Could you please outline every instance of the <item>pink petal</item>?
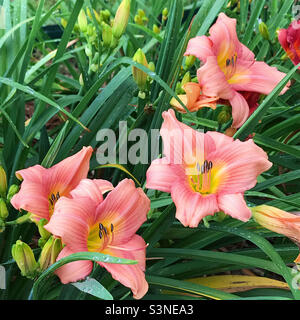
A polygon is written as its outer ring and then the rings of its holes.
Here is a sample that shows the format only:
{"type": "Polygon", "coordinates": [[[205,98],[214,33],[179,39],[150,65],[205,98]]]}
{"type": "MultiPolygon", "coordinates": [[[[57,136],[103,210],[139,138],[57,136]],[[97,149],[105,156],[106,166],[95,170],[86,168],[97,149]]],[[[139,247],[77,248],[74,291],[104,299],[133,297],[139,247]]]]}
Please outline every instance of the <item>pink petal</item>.
{"type": "Polygon", "coordinates": [[[225,75],[220,68],[218,64],[217,57],[213,56],[208,57],[206,63],[202,67],[198,69],[197,73],[198,81],[202,88],[202,93],[207,96],[213,97],[216,96],[228,100],[232,98],[234,94],[234,92],[228,83],[226,79],[225,75]]]}
{"type": "Polygon", "coordinates": [[[87,197],[91,199],[91,201],[94,201],[96,205],[100,204],[103,200],[103,198],[102,194],[113,189],[113,188],[112,184],[108,181],[99,179],[90,180],[92,179],[82,179],[77,187],[73,190],[72,190],[70,194],[71,194],[72,198],[81,197],[87,197]]]}
{"type": "Polygon", "coordinates": [[[20,190],[17,194],[12,197],[11,203],[15,209],[20,210],[22,209],[31,212],[33,215],[34,220],[38,221],[43,218],[50,220],[49,219],[49,202],[48,198],[49,192],[49,186],[44,183],[44,178],[47,173],[46,169],[39,165],[34,166],[23,170],[16,171],[16,175],[19,179],[23,179],[20,190]]]}
{"type": "Polygon", "coordinates": [[[146,245],[144,239],[137,235],[134,235],[126,244],[122,245],[117,248],[108,248],[101,253],[107,254],[118,257],[123,258],[140,261],[137,265],[128,265],[105,263],[99,262],[100,265],[106,268],[108,272],[110,272],[113,278],[118,281],[125,286],[131,289],[133,293],[133,297],[136,299],[141,299],[145,295],[148,290],[148,284],[145,278],[144,269],[145,271],[145,251],[146,245]]]}
{"type": "Polygon", "coordinates": [[[233,95],[233,96],[229,101],[232,107],[232,114],[233,120],[232,127],[234,128],[238,128],[242,126],[244,122],[248,119],[249,115],[249,107],[247,102],[243,96],[237,92],[233,95]]]}
{"type": "MultiPolygon", "coordinates": [[[[271,93],[276,86],[286,75],[285,73],[278,71],[275,67],[271,67],[264,62],[260,61],[255,61],[248,69],[248,73],[241,73],[237,72],[234,77],[234,83],[232,83],[232,89],[239,91],[247,91],[256,92],[267,95],[271,93]]],[[[290,84],[290,81],[282,91],[281,94],[287,91],[290,84]]]]}
{"type": "Polygon", "coordinates": [[[218,195],[218,203],[220,210],[234,218],[238,219],[244,222],[248,221],[251,217],[251,211],[247,206],[242,194],[240,193],[236,193],[238,194],[224,194],[218,195]]]}
{"type": "Polygon", "coordinates": [[[159,190],[165,192],[171,192],[171,188],[175,181],[184,174],[184,170],[181,166],[171,165],[173,164],[168,164],[165,158],[161,159],[157,159],[153,161],[147,171],[146,176],[147,177],[146,188],[151,189],[159,190]]]}
{"type": "MultiPolygon", "coordinates": [[[[93,267],[93,263],[92,261],[84,260],[79,260],[81,261],[77,261],[66,264],[61,267],[55,271],[55,273],[60,279],[63,284],[66,284],[72,282],[76,282],[83,279],[89,275],[92,271],[93,267]]],[[[61,259],[74,253],[76,253],[67,247],[64,247],[62,251],[60,253],[57,259],[57,261],[61,259]]]]}
{"type": "Polygon", "coordinates": [[[176,207],[176,217],[184,226],[193,228],[198,226],[199,222],[207,215],[212,215],[219,210],[215,194],[204,196],[203,197],[200,193],[194,192],[187,182],[180,181],[174,184],[171,191],[171,195],[173,200],[176,207]]]}
{"type": "Polygon", "coordinates": [[[181,165],[194,165],[195,161],[198,161],[215,148],[213,141],[206,135],[191,128],[177,120],[173,109],[170,109],[162,114],[164,121],[161,128],[160,133],[162,137],[164,145],[164,153],[166,161],[169,163],[181,165]]]}
{"type": "Polygon", "coordinates": [[[53,188],[59,189],[61,196],[68,195],[70,191],[76,187],[82,179],[86,178],[89,170],[89,162],[93,151],[92,147],[83,147],[81,151],[72,156],[65,159],[49,169],[47,177],[47,183],[53,188]]]}
{"type": "Polygon", "coordinates": [[[213,44],[211,40],[208,37],[204,36],[198,36],[189,40],[188,45],[186,51],[184,55],[186,56],[191,55],[196,57],[200,60],[204,62],[206,62],[206,57],[215,55],[212,49],[213,44]]]}
{"type": "Polygon", "coordinates": [[[70,199],[62,196],[55,205],[55,209],[52,217],[47,225],[45,225],[45,229],[52,233],[54,235],[61,238],[63,243],[69,246],[70,249],[77,252],[84,251],[88,251],[87,246],[87,240],[89,232],[89,228],[93,226],[96,222],[95,219],[96,207],[95,202],[90,200],[90,198],[80,198],[70,199]]]}
{"type": "Polygon", "coordinates": [[[150,201],[141,188],[136,188],[134,182],[129,179],[124,179],[110,192],[102,203],[97,207],[96,216],[97,223],[102,223],[110,227],[113,223],[113,239],[111,245],[117,245],[126,243],[136,232],[139,228],[147,219],[147,214],[150,209],[150,201]]]}
{"type": "MultiPolygon", "coordinates": [[[[249,141],[243,142],[237,140],[219,147],[214,154],[211,154],[211,160],[213,163],[213,167],[218,168],[214,174],[214,180],[218,182],[218,193],[225,193],[229,194],[234,193],[241,193],[252,188],[256,185],[258,176],[263,172],[269,169],[273,165],[268,159],[267,155],[260,147],[256,146],[252,139],[247,140],[249,141]]],[[[218,139],[216,135],[212,135],[209,133],[213,139],[218,139]]]]}

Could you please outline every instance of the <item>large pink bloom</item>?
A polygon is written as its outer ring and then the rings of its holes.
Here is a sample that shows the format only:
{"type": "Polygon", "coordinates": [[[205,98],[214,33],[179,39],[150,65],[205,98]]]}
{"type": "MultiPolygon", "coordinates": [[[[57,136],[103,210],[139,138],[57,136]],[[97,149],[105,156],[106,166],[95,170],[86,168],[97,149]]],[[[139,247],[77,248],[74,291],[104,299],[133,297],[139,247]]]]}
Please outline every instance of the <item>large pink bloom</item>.
{"type": "Polygon", "coordinates": [[[289,57],[296,66],[300,61],[300,20],[296,21],[295,19],[290,25],[287,29],[280,29],[278,35],[278,39],[281,45],[286,52],[289,57]]]}
{"type": "Polygon", "coordinates": [[[71,191],[78,185],[82,178],[86,178],[89,170],[89,162],[93,151],[92,147],[84,147],[81,151],[72,156],[65,159],[59,163],[48,169],[38,165],[15,172],[19,180],[23,179],[19,193],[14,196],[11,201],[12,205],[18,210],[22,209],[32,213],[31,218],[37,222],[43,218],[49,220],[52,214],[56,201],[62,196],[68,196],[71,191]]]}
{"type": "MultiPolygon", "coordinates": [[[[150,201],[141,188],[136,188],[132,180],[126,179],[120,182],[116,188],[102,180],[93,180],[83,179],[75,190],[71,192],[71,198],[62,197],[56,204],[53,216],[45,228],[54,235],[60,237],[65,246],[59,255],[58,260],[73,253],[90,251],[138,261],[138,265],[131,265],[115,264],[98,262],[111,273],[113,278],[131,289],[135,298],[139,299],[144,296],[148,289],[148,284],[144,278],[146,242],[136,232],[146,219],[146,215],[150,208],[150,201]],[[112,189],[103,201],[102,193],[112,189]]],[[[74,282],[84,278],[92,272],[93,261],[77,261],[65,265],[56,271],[62,283],[74,282]]]]}
{"type": "MultiPolygon", "coordinates": [[[[244,45],[239,41],[236,32],[236,19],[229,18],[224,13],[220,13],[216,23],[210,29],[210,36],[200,36],[193,38],[189,41],[185,55],[194,55],[204,63],[197,73],[199,83],[202,88],[202,93],[207,96],[212,97],[216,96],[229,101],[232,107],[233,127],[238,128],[244,123],[248,116],[249,112],[249,108],[246,100],[238,91],[244,91],[257,92],[266,95],[270,93],[283,78],[285,74],[261,61],[256,61],[253,53],[244,45]]],[[[283,93],[288,89],[287,85],[282,92],[283,93]]]]}
{"type": "Polygon", "coordinates": [[[164,121],[160,132],[164,143],[164,158],[154,160],[147,171],[147,188],[159,190],[165,192],[169,192],[176,206],[176,217],[184,226],[197,227],[203,217],[222,211],[235,218],[246,221],[251,217],[251,211],[247,206],[243,197],[245,191],[254,187],[257,181],[257,176],[271,167],[272,163],[268,161],[266,153],[251,140],[244,142],[239,141],[218,132],[212,132],[202,133],[192,129],[177,120],[173,109],[163,113],[164,121]]]}

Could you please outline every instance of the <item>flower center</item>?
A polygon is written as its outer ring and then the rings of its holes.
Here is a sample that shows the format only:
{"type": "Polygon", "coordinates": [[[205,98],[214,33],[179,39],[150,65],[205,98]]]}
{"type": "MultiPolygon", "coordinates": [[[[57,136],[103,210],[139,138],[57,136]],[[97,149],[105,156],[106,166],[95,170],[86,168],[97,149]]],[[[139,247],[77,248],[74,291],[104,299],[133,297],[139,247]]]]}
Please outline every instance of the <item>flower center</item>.
{"type": "Polygon", "coordinates": [[[55,204],[58,200],[60,197],[60,193],[58,192],[54,192],[50,194],[48,199],[49,201],[49,213],[50,217],[52,216],[54,209],[55,204]]]}
{"type": "Polygon", "coordinates": [[[112,223],[108,224],[101,223],[94,225],[90,230],[87,242],[88,251],[94,251],[99,252],[101,251],[109,245],[113,240],[114,225],[112,223]]]}
{"type": "Polygon", "coordinates": [[[189,182],[193,190],[204,195],[213,193],[213,186],[212,179],[213,181],[212,173],[213,165],[212,161],[205,160],[203,164],[201,166],[197,161],[196,166],[196,174],[192,175],[189,176],[189,182]]]}

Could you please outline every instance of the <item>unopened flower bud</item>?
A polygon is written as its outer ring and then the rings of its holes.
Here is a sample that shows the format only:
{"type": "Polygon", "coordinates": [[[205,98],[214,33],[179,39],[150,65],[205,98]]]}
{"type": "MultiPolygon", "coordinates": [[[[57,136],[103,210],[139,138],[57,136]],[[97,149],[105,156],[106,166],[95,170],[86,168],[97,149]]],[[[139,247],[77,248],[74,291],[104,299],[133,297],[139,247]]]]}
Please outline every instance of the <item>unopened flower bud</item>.
{"type": "Polygon", "coordinates": [[[166,20],[168,15],[168,9],[166,8],[164,8],[162,12],[163,19],[166,20]]]}
{"type": "Polygon", "coordinates": [[[19,240],[17,240],[16,245],[15,243],[12,247],[12,256],[16,262],[23,276],[33,279],[35,277],[37,269],[38,266],[33,253],[32,249],[25,243],[19,240]]]}
{"type": "Polygon", "coordinates": [[[96,31],[93,25],[92,24],[88,24],[87,27],[87,31],[86,31],[88,36],[92,37],[92,35],[93,37],[96,31]]]}
{"type": "Polygon", "coordinates": [[[85,33],[87,30],[87,18],[85,13],[83,9],[82,9],[79,14],[78,17],[78,25],[81,32],[85,33]]]}
{"type": "Polygon", "coordinates": [[[230,107],[223,107],[219,114],[218,115],[217,120],[219,124],[224,124],[228,122],[231,118],[231,112],[230,107]]]}
{"type": "MultiPolygon", "coordinates": [[[[93,11],[95,18],[99,24],[101,21],[101,20],[100,16],[94,8],[93,11]]],[[[93,17],[91,12],[89,8],[87,8],[87,14],[90,19],[93,20],[93,17]]]]}
{"type": "Polygon", "coordinates": [[[225,135],[230,136],[228,137],[233,137],[237,130],[238,129],[230,127],[225,130],[225,135]]]}
{"type": "Polygon", "coordinates": [[[7,188],[7,178],[6,173],[3,167],[1,165],[0,167],[0,196],[6,197],[4,196],[6,196],[7,188]]]}
{"type": "Polygon", "coordinates": [[[88,46],[85,47],[85,52],[86,56],[91,57],[92,55],[92,51],[90,47],[88,46]]]}
{"type": "Polygon", "coordinates": [[[65,29],[67,25],[67,20],[66,20],[63,18],[61,18],[61,24],[63,27],[65,29]]]}
{"type": "Polygon", "coordinates": [[[79,77],[79,83],[81,86],[85,86],[84,85],[83,77],[82,72],[79,77]]]}
{"type": "Polygon", "coordinates": [[[43,271],[45,270],[55,262],[58,255],[62,249],[62,247],[61,240],[52,236],[51,236],[45,244],[42,250],[38,261],[39,265],[39,271],[43,271]]]}
{"type": "Polygon", "coordinates": [[[191,77],[189,72],[186,72],[181,82],[181,86],[182,86],[187,83],[191,81],[191,77]]]}
{"type": "Polygon", "coordinates": [[[44,224],[45,226],[48,222],[48,220],[44,218],[42,219],[40,219],[37,225],[38,225],[38,229],[40,234],[42,238],[47,239],[51,236],[51,233],[44,228],[44,224]]]}
{"type": "Polygon", "coordinates": [[[7,218],[9,213],[7,208],[6,203],[4,199],[0,198],[0,219],[5,220],[7,218]]]}
{"type": "Polygon", "coordinates": [[[105,9],[106,10],[102,10],[101,13],[102,16],[104,21],[108,22],[110,18],[111,15],[109,10],[105,9]]]}
{"type": "Polygon", "coordinates": [[[153,72],[155,72],[155,64],[151,61],[150,63],[149,61],[148,68],[153,72]]]}
{"type": "Polygon", "coordinates": [[[127,27],[130,11],[130,0],[123,0],[117,10],[114,21],[112,29],[114,37],[118,39],[120,38],[125,31],[126,27],[127,27]]]}
{"type": "Polygon", "coordinates": [[[143,9],[138,9],[138,14],[141,18],[145,17],[145,13],[143,9]]]}
{"type": "Polygon", "coordinates": [[[191,68],[195,62],[196,58],[195,56],[191,55],[190,55],[186,57],[185,61],[185,65],[187,69],[191,68]]]}
{"type": "Polygon", "coordinates": [[[160,29],[155,23],[153,26],[153,32],[157,34],[159,34],[161,30],[160,29]]]}
{"type": "Polygon", "coordinates": [[[19,186],[15,185],[11,185],[8,191],[7,196],[7,200],[10,202],[13,196],[19,192],[19,186]]]}
{"type": "Polygon", "coordinates": [[[90,68],[92,72],[97,72],[98,68],[99,68],[98,64],[91,64],[90,68]]]}
{"type": "Polygon", "coordinates": [[[263,22],[262,21],[259,25],[259,31],[263,38],[267,40],[270,40],[270,37],[267,25],[263,22]]]}
{"type": "MultiPolygon", "coordinates": [[[[147,74],[141,70],[135,67],[132,67],[132,69],[133,77],[138,86],[141,91],[145,90],[147,81],[147,74]]],[[[146,67],[148,67],[148,65],[147,60],[145,55],[141,49],[138,49],[133,58],[133,61],[137,62],[141,64],[146,67]]]]}
{"type": "Polygon", "coordinates": [[[143,23],[142,19],[139,15],[135,15],[134,20],[135,23],[139,25],[143,25],[143,23]]]}
{"type": "Polygon", "coordinates": [[[112,34],[112,29],[108,24],[104,23],[102,25],[102,35],[103,45],[106,47],[110,47],[112,40],[113,35],[112,34]]]}

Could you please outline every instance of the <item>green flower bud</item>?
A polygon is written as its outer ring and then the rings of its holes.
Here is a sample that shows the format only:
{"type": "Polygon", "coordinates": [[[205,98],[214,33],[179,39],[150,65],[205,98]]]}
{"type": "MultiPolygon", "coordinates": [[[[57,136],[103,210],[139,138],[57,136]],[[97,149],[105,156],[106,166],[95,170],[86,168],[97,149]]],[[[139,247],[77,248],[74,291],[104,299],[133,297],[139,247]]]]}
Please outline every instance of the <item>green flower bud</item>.
{"type": "Polygon", "coordinates": [[[92,37],[95,33],[96,31],[93,25],[92,24],[88,24],[87,27],[87,31],[86,31],[88,36],[92,37]]]}
{"type": "Polygon", "coordinates": [[[130,11],[130,5],[131,1],[129,0],[123,0],[117,10],[114,21],[112,29],[113,34],[115,38],[119,39],[125,31],[126,27],[127,27],[130,11]]]}
{"type": "Polygon", "coordinates": [[[175,90],[176,94],[181,94],[185,92],[183,90],[180,82],[177,82],[175,90]]]}
{"type": "Polygon", "coordinates": [[[155,23],[153,26],[153,32],[156,32],[154,33],[159,34],[161,30],[160,29],[155,23]]]}
{"type": "Polygon", "coordinates": [[[43,248],[38,261],[39,265],[39,271],[43,271],[45,270],[53,264],[56,260],[58,255],[62,249],[62,245],[61,240],[52,236],[48,239],[48,240],[43,247],[43,248]]]}
{"type": "Polygon", "coordinates": [[[141,18],[145,17],[145,13],[143,9],[138,9],[138,14],[141,18]]]}
{"type": "Polygon", "coordinates": [[[143,25],[143,23],[142,19],[139,15],[135,15],[134,20],[135,23],[139,25],[143,25]]]}
{"type": "Polygon", "coordinates": [[[191,82],[198,83],[198,79],[199,78],[195,77],[191,79],[191,82]]]}
{"type": "Polygon", "coordinates": [[[19,192],[19,186],[15,185],[11,185],[8,191],[7,196],[7,200],[10,202],[13,196],[19,192]]]}
{"type": "Polygon", "coordinates": [[[231,118],[231,112],[230,107],[223,107],[219,114],[218,115],[217,120],[219,124],[224,124],[228,122],[231,118]]]}
{"type": "Polygon", "coordinates": [[[149,61],[148,68],[153,72],[155,72],[155,64],[151,61],[150,63],[149,61]]]}
{"type": "Polygon", "coordinates": [[[90,47],[88,46],[85,47],[85,52],[86,56],[91,57],[92,55],[92,51],[90,47]]]}
{"type": "Polygon", "coordinates": [[[150,21],[149,20],[147,17],[143,17],[142,20],[143,25],[148,25],[146,24],[150,21]]]}
{"type": "Polygon", "coordinates": [[[191,68],[195,62],[196,58],[195,56],[190,55],[186,57],[185,61],[185,65],[187,69],[191,68]]]}
{"type": "Polygon", "coordinates": [[[42,238],[47,239],[51,236],[51,233],[44,228],[44,224],[45,226],[48,222],[48,220],[46,219],[40,219],[37,225],[38,227],[39,232],[42,238]]]}
{"type": "Polygon", "coordinates": [[[4,199],[0,198],[0,217],[3,221],[4,220],[8,217],[9,213],[7,208],[6,203],[4,199]]]}
{"type": "Polygon", "coordinates": [[[4,196],[6,196],[7,188],[7,178],[6,173],[3,167],[1,165],[0,167],[0,196],[6,197],[4,196]]]}
{"type": "MultiPolygon", "coordinates": [[[[101,24],[101,18],[99,14],[97,13],[95,9],[93,9],[93,11],[95,18],[99,24],[100,22],[101,24]]],[[[93,21],[93,17],[91,12],[89,8],[87,8],[87,14],[89,18],[93,21]]]]}
{"type": "Polygon", "coordinates": [[[84,85],[83,77],[82,72],[79,77],[79,83],[81,86],[85,86],[84,85]]]}
{"type": "Polygon", "coordinates": [[[20,270],[22,275],[31,279],[32,279],[36,276],[37,272],[37,268],[38,266],[33,253],[32,249],[25,243],[19,240],[17,240],[16,245],[15,243],[12,247],[12,256],[16,262],[20,270]]]}
{"type": "Polygon", "coordinates": [[[102,15],[104,21],[108,22],[110,18],[111,14],[109,10],[105,9],[106,10],[101,11],[101,15],[102,15]]]}
{"type": "Polygon", "coordinates": [[[85,33],[87,30],[87,18],[85,13],[83,9],[82,8],[78,16],[78,25],[81,32],[85,33]]]}
{"type": "Polygon", "coordinates": [[[189,72],[186,72],[181,82],[181,86],[182,86],[187,83],[190,82],[191,82],[191,77],[189,72]]]}
{"type": "Polygon", "coordinates": [[[102,35],[103,45],[106,47],[110,47],[112,40],[113,35],[112,34],[112,29],[108,24],[104,23],[102,23],[102,35]]]}
{"type": "Polygon", "coordinates": [[[166,20],[168,15],[168,9],[166,8],[164,8],[162,12],[163,19],[166,20]]]}
{"type": "Polygon", "coordinates": [[[99,68],[98,64],[91,64],[90,68],[92,72],[97,72],[98,68],[99,68]]]}
{"type": "Polygon", "coordinates": [[[263,22],[262,21],[259,25],[259,31],[263,38],[267,40],[270,40],[270,37],[267,25],[263,22]]]}
{"type": "MultiPolygon", "coordinates": [[[[141,70],[135,67],[132,67],[132,71],[133,77],[138,86],[141,91],[144,91],[146,88],[147,78],[147,74],[141,70]]],[[[145,55],[141,49],[138,49],[133,58],[133,61],[137,62],[145,66],[145,67],[149,67],[148,66],[147,60],[145,55]]]]}
{"type": "Polygon", "coordinates": [[[119,42],[119,40],[113,36],[112,35],[112,39],[110,47],[112,48],[116,48],[119,42]]]}
{"type": "Polygon", "coordinates": [[[67,25],[67,20],[66,20],[63,18],[61,18],[61,24],[63,27],[65,29],[67,25]]]}

